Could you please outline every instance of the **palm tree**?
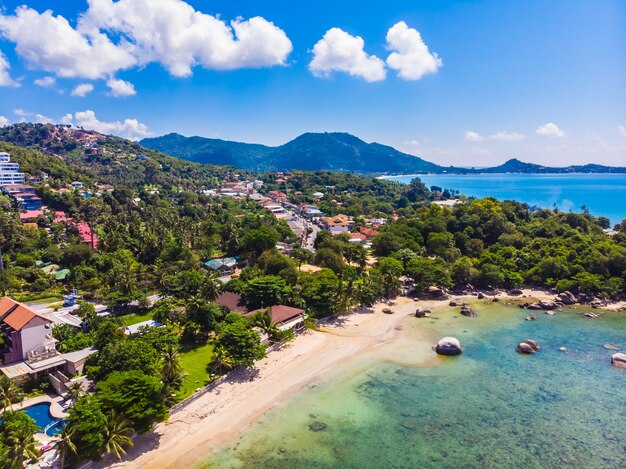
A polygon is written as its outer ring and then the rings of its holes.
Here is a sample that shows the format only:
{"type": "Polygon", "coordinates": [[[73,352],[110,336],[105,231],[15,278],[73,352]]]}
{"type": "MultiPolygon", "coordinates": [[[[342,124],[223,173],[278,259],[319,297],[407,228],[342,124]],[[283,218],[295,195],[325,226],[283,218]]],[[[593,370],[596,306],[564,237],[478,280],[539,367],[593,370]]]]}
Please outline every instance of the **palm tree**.
{"type": "Polygon", "coordinates": [[[134,445],[131,436],[134,432],[128,421],[123,415],[119,414],[113,409],[108,415],[107,421],[103,429],[104,442],[103,443],[103,448],[105,455],[112,454],[119,460],[126,454],[125,447],[134,445]]]}
{"type": "Polygon", "coordinates": [[[206,274],[203,280],[202,291],[203,296],[210,302],[214,302],[217,298],[221,292],[221,283],[218,279],[217,273],[213,272],[206,274]]]}
{"type": "Polygon", "coordinates": [[[186,374],[183,370],[178,350],[174,347],[170,346],[163,352],[162,357],[163,366],[161,372],[162,381],[165,387],[169,389],[178,389],[182,386],[183,380],[186,374]]]}
{"type": "Polygon", "coordinates": [[[10,433],[6,439],[8,444],[7,457],[9,464],[5,469],[21,469],[24,467],[24,463],[30,460],[36,460],[38,456],[36,445],[33,434],[29,428],[25,427],[19,427],[10,433]]]}
{"type": "Polygon", "coordinates": [[[76,402],[84,393],[82,382],[78,381],[73,381],[67,388],[67,393],[70,398],[73,402],[76,402]]]}
{"type": "Polygon", "coordinates": [[[279,331],[278,327],[276,325],[273,321],[267,309],[264,313],[256,314],[254,317],[254,324],[270,337],[274,337],[279,331]]]}
{"type": "Polygon", "coordinates": [[[23,395],[19,389],[10,379],[3,375],[0,375],[0,413],[4,412],[6,408],[17,402],[19,402],[23,399],[23,395]]]}
{"type": "Polygon", "coordinates": [[[221,347],[217,347],[214,351],[213,356],[213,370],[219,370],[217,374],[223,374],[224,369],[230,370],[234,364],[234,360],[233,359],[225,348],[221,347]]]}
{"type": "Polygon", "coordinates": [[[57,441],[54,443],[53,448],[57,455],[58,467],[63,469],[65,465],[65,461],[68,455],[77,455],[77,448],[72,439],[75,433],[75,427],[67,423],[57,435],[57,441]]]}

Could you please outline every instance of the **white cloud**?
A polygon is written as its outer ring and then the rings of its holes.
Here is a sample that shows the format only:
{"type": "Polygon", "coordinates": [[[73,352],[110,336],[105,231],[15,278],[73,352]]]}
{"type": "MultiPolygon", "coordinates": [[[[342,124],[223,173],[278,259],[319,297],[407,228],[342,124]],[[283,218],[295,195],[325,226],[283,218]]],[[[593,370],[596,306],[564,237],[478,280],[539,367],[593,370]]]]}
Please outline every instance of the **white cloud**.
{"type": "Polygon", "coordinates": [[[47,76],[42,78],[34,80],[34,84],[41,87],[47,88],[52,86],[56,84],[56,79],[51,76],[47,76]]]}
{"type": "Polygon", "coordinates": [[[107,85],[111,91],[109,95],[116,97],[126,97],[135,95],[136,91],[133,84],[127,81],[119,79],[112,78],[107,81],[107,85]]]}
{"type": "Polygon", "coordinates": [[[67,113],[60,119],[60,123],[66,125],[71,125],[73,121],[73,116],[71,113],[67,113]]]}
{"type": "Polygon", "coordinates": [[[0,115],[0,127],[4,127],[9,125],[9,120],[7,117],[0,115]]]}
{"type": "Polygon", "coordinates": [[[491,140],[502,141],[518,141],[524,139],[525,137],[523,134],[515,132],[503,131],[498,132],[487,137],[491,140]]]}
{"type": "Polygon", "coordinates": [[[109,0],[88,0],[89,8],[80,20],[80,28],[89,31],[104,31],[123,35],[126,41],[124,47],[133,53],[140,65],[158,61],[173,75],[180,77],[191,75],[193,66],[198,65],[211,69],[224,70],[284,65],[292,49],[292,43],[282,30],[262,17],[254,17],[248,20],[239,18],[227,24],[217,17],[198,11],[182,0],[120,0],[116,2],[109,0]]]}
{"type": "Polygon", "coordinates": [[[0,51],[0,86],[11,86],[15,87],[20,85],[11,78],[9,71],[10,69],[10,65],[5,55],[0,51]]]}
{"type": "Polygon", "coordinates": [[[493,134],[486,136],[474,131],[465,131],[465,139],[469,141],[476,142],[481,142],[486,140],[501,141],[517,141],[521,140],[526,137],[521,133],[505,131],[504,130],[493,134]]]}
{"type": "Polygon", "coordinates": [[[34,117],[34,121],[37,123],[44,124],[54,124],[55,120],[42,114],[36,114],[32,117],[34,117]]]}
{"type": "Polygon", "coordinates": [[[367,54],[364,50],[364,40],[358,36],[353,36],[338,28],[332,28],[325,33],[321,40],[316,43],[312,51],[314,56],[309,66],[310,71],[316,76],[328,76],[335,71],[344,72],[350,75],[362,78],[369,82],[380,81],[386,79],[386,71],[384,62],[374,55],[367,54]]]}
{"type": "Polygon", "coordinates": [[[136,64],[136,59],[126,48],[124,44],[117,46],[105,35],[97,31],[90,31],[88,35],[82,33],[72,27],[64,16],[54,16],[50,10],[41,13],[25,6],[17,7],[14,15],[0,15],[0,34],[16,44],[16,52],[29,63],[32,68],[47,71],[62,77],[79,77],[93,79],[101,78],[118,70],[130,67],[136,64]]]}
{"type": "Polygon", "coordinates": [[[431,53],[417,30],[409,27],[404,21],[400,21],[391,28],[389,30],[386,37],[387,43],[387,48],[393,51],[387,58],[387,64],[390,68],[398,71],[398,76],[406,80],[418,80],[428,73],[436,73],[439,68],[444,65],[442,61],[436,53],[431,53]]]}
{"type": "Polygon", "coordinates": [[[88,83],[83,83],[78,85],[72,90],[71,95],[71,96],[80,97],[84,97],[86,96],[94,90],[94,86],[92,84],[88,83]]]}
{"type": "Polygon", "coordinates": [[[618,127],[618,131],[620,134],[621,135],[626,138],[626,127],[622,126],[624,125],[619,125],[618,127]]]}
{"type": "Polygon", "coordinates": [[[49,71],[60,77],[98,79],[108,79],[116,72],[154,62],[160,63],[173,75],[181,77],[191,75],[193,67],[197,65],[219,70],[284,65],[292,49],[292,43],[282,30],[260,16],[245,20],[238,18],[228,24],[217,17],[199,12],[183,0],[88,0],[89,7],[78,19],[77,26],[73,27],[65,17],[53,14],[50,10],[40,13],[26,6],[18,7],[13,15],[0,14],[0,35],[15,43],[17,52],[33,69],[49,71]]]}
{"type": "MultiPolygon", "coordinates": [[[[73,123],[78,127],[82,127],[89,130],[93,130],[105,134],[112,134],[133,140],[137,140],[150,135],[150,133],[147,126],[136,119],[126,119],[122,122],[118,121],[107,122],[98,120],[94,111],[90,110],[78,112],[73,116],[73,123]]],[[[67,124],[67,116],[63,116],[67,124]]]]}
{"type": "Polygon", "coordinates": [[[536,129],[536,134],[547,137],[562,138],[566,135],[556,124],[552,123],[547,123],[536,129]]]}
{"type": "Polygon", "coordinates": [[[466,130],[465,135],[466,140],[476,142],[483,141],[485,138],[480,134],[474,131],[467,131],[466,130]]]}
{"type": "Polygon", "coordinates": [[[21,117],[25,117],[29,114],[27,112],[22,109],[18,108],[14,109],[13,108],[13,112],[16,116],[21,117]]]}

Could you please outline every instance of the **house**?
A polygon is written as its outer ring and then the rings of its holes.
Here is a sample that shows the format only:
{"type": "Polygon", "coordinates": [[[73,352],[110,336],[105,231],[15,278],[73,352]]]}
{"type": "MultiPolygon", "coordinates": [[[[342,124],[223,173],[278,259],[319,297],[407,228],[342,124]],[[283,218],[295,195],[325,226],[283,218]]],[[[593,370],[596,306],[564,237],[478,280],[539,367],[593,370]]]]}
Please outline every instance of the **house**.
{"type": "Polygon", "coordinates": [[[318,218],[323,216],[323,214],[317,206],[316,206],[304,204],[300,206],[300,211],[302,215],[303,216],[310,219],[314,218],[318,218]]]}
{"type": "Polygon", "coordinates": [[[246,314],[245,316],[249,317],[259,313],[269,312],[270,317],[279,330],[284,331],[288,329],[300,329],[304,327],[304,321],[306,317],[305,310],[283,305],[276,305],[269,308],[259,309],[246,314]]]}
{"type": "Polygon", "coordinates": [[[82,242],[90,245],[94,249],[98,248],[99,241],[97,236],[94,232],[92,237],[92,231],[88,224],[84,222],[79,222],[74,224],[78,231],[78,234],[82,242]]]}
{"type": "Polygon", "coordinates": [[[367,237],[367,239],[373,239],[378,233],[378,231],[370,228],[364,227],[359,227],[359,232],[367,237]]]}
{"type": "Polygon", "coordinates": [[[354,226],[354,222],[352,218],[345,215],[338,214],[332,217],[322,217],[320,221],[321,226],[326,229],[330,231],[334,234],[350,231],[354,226]]]}
{"type": "Polygon", "coordinates": [[[352,233],[349,241],[352,243],[364,243],[367,241],[367,237],[364,234],[360,233],[352,233]]]}
{"type": "Polygon", "coordinates": [[[316,192],[312,194],[314,198],[319,199],[321,199],[325,194],[321,192],[316,192]]]}
{"type": "Polygon", "coordinates": [[[215,303],[228,309],[228,311],[233,312],[244,314],[251,312],[250,308],[246,306],[242,299],[241,295],[231,292],[222,292],[218,297],[215,302],[215,303]]]}
{"type": "Polygon", "coordinates": [[[284,192],[278,191],[270,191],[269,193],[268,191],[268,196],[273,200],[279,203],[286,203],[288,199],[287,196],[284,192]]]}
{"type": "Polygon", "coordinates": [[[20,220],[23,222],[32,221],[36,220],[39,216],[43,216],[45,211],[41,210],[29,210],[27,211],[19,214],[20,220]]]}
{"type": "Polygon", "coordinates": [[[124,333],[127,335],[141,334],[144,328],[151,328],[149,327],[159,328],[164,327],[162,324],[154,320],[149,320],[128,326],[124,329],[124,333]]]}
{"type": "Polygon", "coordinates": [[[228,258],[213,259],[206,262],[203,264],[210,270],[215,271],[225,275],[230,274],[234,272],[239,263],[239,258],[235,257],[226,257],[228,258]]]}
{"type": "Polygon", "coordinates": [[[66,223],[68,220],[68,218],[64,211],[55,211],[54,216],[53,222],[56,223],[66,223]]]}
{"type": "Polygon", "coordinates": [[[83,182],[75,181],[71,183],[71,185],[72,189],[76,190],[77,189],[82,189],[84,186],[83,182]]]}
{"type": "Polygon", "coordinates": [[[34,378],[64,367],[65,361],[58,353],[55,348],[56,341],[52,335],[52,321],[41,316],[26,306],[8,297],[1,297],[0,302],[0,332],[3,337],[3,342],[0,348],[0,358],[2,362],[0,369],[7,377],[26,379],[30,377],[34,378]]]}

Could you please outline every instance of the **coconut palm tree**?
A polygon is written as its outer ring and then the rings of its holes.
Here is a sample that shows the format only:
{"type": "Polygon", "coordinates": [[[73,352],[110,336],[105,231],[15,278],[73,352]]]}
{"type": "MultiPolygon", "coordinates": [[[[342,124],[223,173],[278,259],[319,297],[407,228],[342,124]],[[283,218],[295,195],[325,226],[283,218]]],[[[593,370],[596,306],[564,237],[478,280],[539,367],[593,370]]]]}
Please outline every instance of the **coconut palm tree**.
{"type": "Polygon", "coordinates": [[[56,436],[58,440],[54,443],[53,448],[57,456],[57,465],[62,469],[64,468],[66,459],[69,455],[76,455],[77,451],[77,448],[72,439],[75,433],[75,427],[70,424],[66,424],[56,436]]]}
{"type": "Polygon", "coordinates": [[[22,469],[27,461],[37,459],[38,455],[34,438],[30,428],[22,426],[17,428],[6,437],[8,449],[7,452],[7,460],[10,462],[6,469],[22,469]]]}
{"type": "Polygon", "coordinates": [[[17,402],[19,402],[23,399],[23,395],[19,389],[10,379],[3,375],[0,378],[0,413],[4,412],[6,408],[17,402]]]}
{"type": "Polygon", "coordinates": [[[79,381],[73,381],[67,388],[67,393],[71,400],[71,401],[76,402],[84,393],[83,387],[82,385],[83,383],[79,381]]]}
{"type": "Polygon", "coordinates": [[[213,302],[217,299],[221,292],[221,287],[222,285],[218,278],[217,273],[214,272],[205,274],[203,281],[202,288],[202,294],[209,302],[213,302]]]}
{"type": "Polygon", "coordinates": [[[133,446],[133,442],[131,436],[134,432],[128,421],[123,415],[119,414],[113,409],[107,416],[107,421],[103,429],[104,442],[103,443],[103,448],[105,455],[114,454],[119,461],[126,452],[125,447],[133,446]]]}
{"type": "Polygon", "coordinates": [[[174,347],[170,345],[163,353],[161,358],[163,364],[161,372],[162,381],[165,387],[169,389],[178,389],[182,386],[183,380],[186,375],[182,367],[178,350],[174,347]]]}

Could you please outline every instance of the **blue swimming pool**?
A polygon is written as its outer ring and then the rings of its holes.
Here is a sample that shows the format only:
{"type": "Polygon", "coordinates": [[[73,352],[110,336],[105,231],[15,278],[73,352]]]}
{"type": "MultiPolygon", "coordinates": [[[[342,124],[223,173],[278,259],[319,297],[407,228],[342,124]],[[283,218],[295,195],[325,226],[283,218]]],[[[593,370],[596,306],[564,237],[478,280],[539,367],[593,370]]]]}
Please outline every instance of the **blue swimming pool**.
{"type": "Polygon", "coordinates": [[[45,433],[50,436],[55,435],[60,432],[65,422],[63,419],[55,419],[50,413],[50,404],[46,403],[41,403],[25,408],[23,411],[33,419],[40,428],[40,432],[45,433]]]}

